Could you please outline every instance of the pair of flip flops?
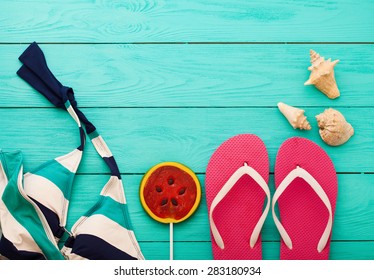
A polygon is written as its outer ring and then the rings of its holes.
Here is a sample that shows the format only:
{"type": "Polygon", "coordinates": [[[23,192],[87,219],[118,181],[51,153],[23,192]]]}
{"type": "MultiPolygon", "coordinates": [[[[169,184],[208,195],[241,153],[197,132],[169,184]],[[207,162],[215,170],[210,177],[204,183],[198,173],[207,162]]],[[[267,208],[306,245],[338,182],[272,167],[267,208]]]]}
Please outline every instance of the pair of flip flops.
{"type": "Polygon", "coordinates": [[[337,196],[337,177],[332,161],[322,148],[310,140],[299,137],[294,137],[287,140],[282,144],[277,153],[274,173],[275,181],[275,192],[272,197],[268,186],[269,172],[269,159],[265,145],[261,139],[255,135],[249,134],[240,134],[227,140],[219,146],[210,159],[206,172],[206,194],[209,216],[213,254],[214,259],[228,260],[243,259],[262,260],[261,230],[268,213],[271,207],[274,222],[281,236],[280,259],[328,259],[330,248],[330,240],[337,196]],[[275,209],[277,204],[279,212],[279,219],[275,209]]]}

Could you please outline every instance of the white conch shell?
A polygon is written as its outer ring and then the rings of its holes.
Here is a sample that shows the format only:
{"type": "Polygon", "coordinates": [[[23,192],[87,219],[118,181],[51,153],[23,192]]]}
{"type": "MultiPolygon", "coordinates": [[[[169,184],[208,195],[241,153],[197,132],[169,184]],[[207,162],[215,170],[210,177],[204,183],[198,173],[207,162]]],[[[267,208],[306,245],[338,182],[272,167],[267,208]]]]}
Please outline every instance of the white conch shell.
{"type": "Polygon", "coordinates": [[[312,65],[308,68],[311,72],[309,79],[303,85],[310,85],[312,84],[327,96],[331,99],[334,99],[340,96],[340,93],[338,88],[336,82],[334,75],[334,69],[335,65],[339,62],[339,60],[331,61],[331,57],[327,60],[326,60],[313,50],[310,50],[310,57],[312,65]]]}
{"type": "Polygon", "coordinates": [[[354,130],[350,123],[348,123],[342,114],[338,111],[334,109],[329,108],[322,113],[316,116],[317,121],[320,129],[319,131],[320,135],[324,142],[331,146],[338,146],[343,144],[348,141],[353,134],[354,134],[354,130]]]}
{"type": "Polygon", "coordinates": [[[305,111],[301,109],[287,105],[287,104],[280,102],[277,104],[279,109],[282,113],[287,119],[294,129],[298,128],[299,129],[304,130],[308,130],[312,129],[304,114],[305,111]]]}

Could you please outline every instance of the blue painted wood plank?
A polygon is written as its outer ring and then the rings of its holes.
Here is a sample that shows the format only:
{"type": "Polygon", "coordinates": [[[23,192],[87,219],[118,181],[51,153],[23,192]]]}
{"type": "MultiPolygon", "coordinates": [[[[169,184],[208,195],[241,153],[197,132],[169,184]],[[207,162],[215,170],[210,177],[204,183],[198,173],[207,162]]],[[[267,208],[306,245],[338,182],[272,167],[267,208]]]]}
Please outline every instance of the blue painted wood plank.
{"type": "MultiPolygon", "coordinates": [[[[164,1],[151,0],[122,2],[70,0],[59,3],[55,1],[15,1],[5,0],[0,2],[0,148],[10,149],[21,148],[25,153],[25,165],[26,171],[46,160],[67,152],[79,144],[75,126],[65,112],[52,109],[49,103],[14,74],[20,65],[17,58],[31,41],[53,43],[42,46],[52,69],[63,83],[75,89],[78,101],[102,133],[117,159],[124,179],[130,215],[142,249],[147,259],[169,259],[168,228],[154,221],[143,211],[138,199],[138,187],[142,176],[153,164],[168,160],[179,161],[186,164],[198,173],[204,189],[205,168],[210,156],[221,142],[238,133],[255,133],[263,139],[268,149],[272,173],[277,150],[283,140],[293,136],[307,137],[322,146],[331,157],[338,171],[339,193],[332,239],[331,259],[374,259],[374,207],[374,97],[371,90],[374,85],[374,44],[374,1],[324,1],[306,3],[298,0],[283,1],[275,0],[268,1],[222,0],[213,3],[199,0],[164,1]],[[309,74],[309,61],[308,52],[311,47],[327,57],[341,60],[336,69],[336,76],[342,95],[338,100],[329,100],[314,88],[302,86],[309,74]],[[348,143],[340,147],[329,147],[320,140],[314,116],[329,107],[338,108],[355,128],[355,135],[348,143]],[[275,107],[279,101],[304,108],[313,128],[311,132],[294,131],[275,107]],[[144,42],[163,43],[201,42],[199,44],[143,44],[144,42]],[[330,42],[345,42],[345,44],[330,44],[330,42]]],[[[95,202],[109,172],[90,144],[76,178],[68,221],[68,227],[95,202]]],[[[175,226],[175,259],[212,259],[205,195],[197,212],[188,221],[175,226]]],[[[263,228],[264,259],[279,259],[279,237],[270,214],[263,228]]],[[[273,193],[273,174],[269,185],[273,193]]]]}
{"type": "Polygon", "coordinates": [[[168,1],[152,0],[136,1],[81,1],[72,0],[60,2],[51,0],[45,1],[27,1],[1,0],[0,5],[0,42],[29,42],[35,40],[42,42],[196,42],[204,41],[211,42],[271,42],[275,41],[288,42],[292,41],[301,42],[373,42],[374,37],[373,0],[363,0],[358,3],[354,0],[338,1],[316,1],[312,2],[297,0],[283,1],[279,0],[265,1],[228,0],[212,1],[190,0],[168,1]]]}
{"type": "MultiPolygon", "coordinates": [[[[332,240],[337,241],[365,241],[369,240],[374,241],[374,225],[372,222],[374,218],[374,208],[370,206],[374,203],[374,175],[346,174],[342,174],[337,176],[339,184],[337,205],[334,223],[332,240]],[[359,184],[360,192],[356,191],[359,184]]],[[[153,242],[158,241],[165,241],[169,240],[169,229],[168,225],[159,223],[151,219],[142,208],[139,197],[139,187],[142,175],[125,175],[123,179],[130,216],[136,236],[141,241],[153,242]]],[[[108,179],[108,176],[102,175],[78,175],[74,184],[74,188],[69,210],[68,222],[67,227],[71,228],[81,215],[84,215],[85,211],[94,205],[99,196],[101,189],[108,179]]],[[[196,241],[210,241],[208,215],[205,197],[205,176],[197,175],[202,185],[202,199],[198,209],[188,220],[174,226],[174,240],[187,242],[196,241]]],[[[262,239],[267,242],[279,241],[279,235],[275,227],[271,213],[269,213],[262,232],[262,239]]],[[[273,196],[274,190],[273,175],[270,176],[269,187],[273,196]]]]}
{"type": "MultiPolygon", "coordinates": [[[[187,45],[58,45],[41,45],[51,69],[63,84],[73,87],[80,106],[87,107],[170,107],[178,106],[201,107],[242,107],[275,106],[280,100],[295,106],[330,106],[335,107],[374,106],[374,95],[371,90],[374,86],[374,45],[187,45]],[[312,86],[303,86],[310,73],[307,69],[310,64],[309,51],[312,47],[326,58],[341,59],[334,72],[342,95],[337,99],[331,100],[312,86]]],[[[20,65],[18,57],[28,45],[0,45],[0,83],[2,87],[0,95],[0,107],[39,107],[52,106],[49,102],[16,75],[20,65]]]]}
{"type": "MultiPolygon", "coordinates": [[[[339,109],[355,129],[355,135],[344,145],[337,147],[331,147],[324,143],[319,135],[315,116],[323,111],[324,107],[306,108],[306,115],[312,126],[312,130],[308,131],[294,130],[277,108],[119,108],[88,108],[84,110],[87,116],[97,127],[116,156],[121,171],[125,173],[145,173],[151,165],[164,161],[177,161],[184,162],[196,172],[203,173],[211,155],[222,142],[236,134],[245,133],[252,133],[261,137],[267,147],[270,159],[270,170],[273,171],[275,156],[282,142],[293,136],[305,137],[317,143],[328,153],[334,163],[337,172],[374,172],[374,111],[369,108],[345,108],[339,109]]],[[[48,159],[64,154],[79,145],[79,136],[74,122],[65,111],[52,108],[46,109],[0,109],[0,132],[0,146],[4,149],[12,149],[19,148],[25,152],[25,169],[29,170],[48,159]]],[[[90,144],[86,147],[86,154],[78,172],[83,173],[109,172],[90,144]]]]}
{"type": "MultiPolygon", "coordinates": [[[[373,175],[366,175],[344,174],[338,176],[339,184],[339,194],[334,224],[330,259],[374,259],[373,243],[374,233],[372,221],[374,214],[370,206],[374,200],[373,175]],[[360,191],[358,194],[356,186],[360,182],[360,191]]],[[[127,201],[134,230],[144,254],[147,259],[169,259],[168,248],[169,230],[168,226],[154,221],[146,215],[140,205],[138,195],[138,188],[142,175],[128,175],[123,177],[127,201]]],[[[175,259],[182,259],[186,260],[193,259],[212,259],[207,212],[204,193],[204,176],[199,175],[199,179],[203,184],[203,197],[200,205],[196,213],[186,221],[174,227],[174,245],[175,259]]],[[[88,208],[94,204],[101,187],[105,184],[108,176],[100,175],[78,175],[75,182],[75,186],[69,212],[68,227],[72,225],[88,208]]],[[[279,259],[279,238],[270,214],[263,228],[263,259],[279,259]]],[[[273,183],[272,175],[269,184],[273,194],[273,183]]]]}
{"type": "MultiPolygon", "coordinates": [[[[332,242],[331,245],[330,255],[329,260],[374,260],[374,242],[332,242]]],[[[176,242],[174,245],[174,260],[213,260],[210,242],[176,242]]],[[[169,243],[165,242],[162,243],[158,242],[141,242],[140,245],[146,258],[150,260],[169,260],[169,243]]],[[[280,242],[263,242],[263,260],[279,260],[279,252],[280,242]]]]}

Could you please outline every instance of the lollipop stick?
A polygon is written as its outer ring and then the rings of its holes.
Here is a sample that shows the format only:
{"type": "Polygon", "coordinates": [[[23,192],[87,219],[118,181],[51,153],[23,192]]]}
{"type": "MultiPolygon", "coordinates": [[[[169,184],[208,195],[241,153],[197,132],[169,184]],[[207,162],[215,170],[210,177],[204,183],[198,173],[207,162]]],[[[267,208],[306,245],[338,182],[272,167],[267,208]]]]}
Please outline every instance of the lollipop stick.
{"type": "Polygon", "coordinates": [[[173,260],[173,223],[170,223],[170,260],[173,260]]]}

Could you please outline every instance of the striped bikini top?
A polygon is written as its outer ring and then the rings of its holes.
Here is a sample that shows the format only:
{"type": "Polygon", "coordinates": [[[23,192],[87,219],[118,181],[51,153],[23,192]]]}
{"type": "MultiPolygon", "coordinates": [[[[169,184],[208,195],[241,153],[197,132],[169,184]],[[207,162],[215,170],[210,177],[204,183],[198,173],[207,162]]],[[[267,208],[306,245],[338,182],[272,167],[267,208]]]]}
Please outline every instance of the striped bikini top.
{"type": "Polygon", "coordinates": [[[0,257],[6,259],[99,259],[103,260],[128,259],[144,259],[132,228],[128,213],[125,196],[120,173],[115,160],[110,150],[94,126],[77,107],[72,88],[66,87],[59,82],[48,68],[43,52],[34,41],[18,59],[23,63],[17,74],[28,83],[47,98],[55,106],[66,110],[75,121],[79,129],[80,145],[68,154],[56,158],[43,164],[31,172],[23,174],[23,161],[21,152],[0,152],[0,227],[2,231],[0,242],[0,257]],[[73,180],[81,160],[85,145],[86,132],[96,150],[108,166],[111,172],[110,178],[100,193],[100,197],[96,204],[90,209],[74,224],[70,231],[66,230],[68,208],[72,190],[73,180]],[[59,242],[65,232],[69,235],[65,242],[59,246],[59,242]]]}

